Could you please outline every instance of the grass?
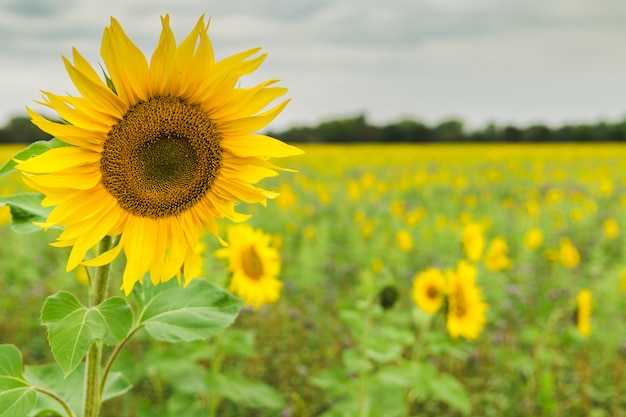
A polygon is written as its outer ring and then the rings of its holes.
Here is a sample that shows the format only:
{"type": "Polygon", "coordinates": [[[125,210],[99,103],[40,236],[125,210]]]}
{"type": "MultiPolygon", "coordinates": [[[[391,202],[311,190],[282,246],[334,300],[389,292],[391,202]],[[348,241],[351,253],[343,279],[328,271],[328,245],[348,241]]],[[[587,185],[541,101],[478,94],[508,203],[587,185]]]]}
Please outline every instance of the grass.
{"type": "MultiPolygon", "coordinates": [[[[282,192],[268,207],[241,207],[254,215],[249,224],[274,235],[282,254],[284,287],[280,301],[257,312],[244,311],[222,341],[222,372],[235,372],[273,387],[282,402],[261,405],[232,397],[219,401],[219,416],[267,416],[281,414],[299,416],[335,416],[343,398],[315,382],[315,377],[332,368],[350,369],[349,354],[362,348],[362,332],[347,317],[352,314],[380,335],[396,329],[401,350],[395,358],[383,363],[369,358],[375,369],[351,374],[350,379],[374,386],[374,373],[405,360],[426,363],[459,381],[468,395],[472,415],[491,416],[572,415],[621,416],[626,410],[624,391],[624,356],[626,352],[626,252],[623,240],[626,233],[626,148],[618,144],[566,145],[346,145],[304,145],[305,156],[278,162],[298,170],[264,182],[262,186],[282,192]],[[442,315],[433,319],[417,311],[409,294],[415,274],[428,268],[453,269],[464,256],[461,240],[462,229],[469,223],[481,224],[487,244],[496,236],[505,239],[512,267],[498,272],[486,268],[484,251],[477,264],[477,282],[489,307],[487,325],[476,342],[449,338],[442,315]],[[573,321],[576,293],[588,288],[593,294],[592,331],[588,337],[580,336],[573,321]],[[399,289],[399,302],[388,312],[376,307],[379,290],[389,284],[399,289]],[[568,268],[561,259],[563,239],[568,239],[580,254],[578,264],[568,268]],[[542,231],[543,243],[535,250],[525,246],[524,235],[533,227],[542,231]],[[398,243],[398,232],[410,235],[412,243],[403,247],[398,243]],[[617,234],[607,234],[603,228],[607,219],[617,226],[617,234]]],[[[27,363],[49,362],[43,328],[38,323],[39,309],[46,296],[62,289],[84,292],[73,273],[63,270],[68,251],[49,247],[54,232],[17,236],[7,227],[0,229],[0,284],[5,290],[0,302],[0,321],[0,343],[15,343],[25,352],[27,363]]],[[[194,371],[206,379],[216,358],[215,342],[167,346],[140,339],[129,350],[122,364],[135,384],[132,396],[111,402],[104,415],[176,415],[177,401],[190,401],[201,411],[216,393],[189,394],[181,387],[190,383],[188,374],[177,380],[174,370],[192,361],[194,371]],[[146,370],[132,365],[140,357],[149,365],[146,370]]],[[[450,400],[417,397],[406,401],[405,415],[456,416],[462,411],[450,400]]],[[[211,255],[219,246],[214,238],[206,235],[205,271],[208,278],[225,285],[228,279],[224,264],[211,255]]],[[[13,175],[1,184],[5,194],[24,189],[13,175]]]]}

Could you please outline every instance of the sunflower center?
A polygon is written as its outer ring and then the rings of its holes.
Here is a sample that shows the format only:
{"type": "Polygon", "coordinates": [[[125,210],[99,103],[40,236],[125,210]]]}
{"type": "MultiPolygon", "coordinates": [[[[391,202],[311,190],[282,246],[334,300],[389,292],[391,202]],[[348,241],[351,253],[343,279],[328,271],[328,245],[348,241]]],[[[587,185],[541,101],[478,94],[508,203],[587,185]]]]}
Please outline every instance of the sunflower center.
{"type": "Polygon", "coordinates": [[[254,246],[249,246],[248,248],[242,251],[242,267],[246,276],[254,280],[259,280],[262,276],[264,271],[263,267],[263,263],[254,246]]]}
{"type": "Polygon", "coordinates": [[[215,125],[198,105],[191,105],[177,98],[165,96],[151,98],[130,108],[121,121],[111,129],[105,142],[100,163],[103,185],[115,197],[122,208],[134,215],[155,218],[174,216],[194,206],[209,192],[217,177],[221,166],[222,150],[220,146],[221,136],[215,125]]]}
{"type": "Polygon", "coordinates": [[[467,303],[466,296],[463,290],[459,288],[456,292],[454,299],[455,303],[454,304],[454,312],[455,316],[461,318],[466,316],[467,312],[467,303]]]}
{"type": "Polygon", "coordinates": [[[427,289],[426,294],[429,299],[433,300],[438,298],[439,297],[439,293],[438,289],[434,286],[429,286],[427,289]]]}

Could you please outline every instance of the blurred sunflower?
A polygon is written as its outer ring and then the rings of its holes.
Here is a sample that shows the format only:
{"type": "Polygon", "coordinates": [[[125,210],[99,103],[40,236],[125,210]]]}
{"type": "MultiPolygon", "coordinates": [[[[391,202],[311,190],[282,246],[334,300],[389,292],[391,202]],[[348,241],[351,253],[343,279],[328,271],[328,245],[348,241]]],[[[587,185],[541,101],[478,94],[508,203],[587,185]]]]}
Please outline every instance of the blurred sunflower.
{"type": "Polygon", "coordinates": [[[454,338],[461,336],[469,340],[477,339],[485,325],[486,321],[486,317],[485,313],[488,307],[486,303],[483,301],[480,288],[475,284],[476,274],[476,268],[472,265],[463,260],[459,262],[456,271],[447,271],[447,298],[448,302],[447,321],[447,329],[450,335],[454,338]]]}
{"type": "Polygon", "coordinates": [[[495,237],[490,243],[485,258],[485,264],[486,268],[492,271],[499,271],[507,269],[511,267],[512,263],[511,259],[508,256],[508,246],[505,240],[500,237],[495,237]]]}
{"type": "Polygon", "coordinates": [[[430,268],[419,273],[414,277],[412,290],[411,294],[414,302],[418,308],[427,313],[434,314],[441,306],[444,298],[445,290],[445,281],[443,273],[438,268],[430,268]]]}
{"type": "Polygon", "coordinates": [[[609,218],[604,221],[602,225],[603,231],[605,236],[609,239],[614,239],[618,237],[619,235],[619,225],[615,219],[609,218]]]}
{"type": "Polygon", "coordinates": [[[228,289],[244,299],[247,305],[257,309],[263,305],[276,302],[279,298],[283,282],[277,279],[281,268],[279,251],[270,245],[271,236],[244,224],[229,227],[227,234],[227,239],[229,246],[216,251],[215,256],[219,258],[226,258],[229,264],[228,269],[233,273],[228,289]]]}
{"type": "Polygon", "coordinates": [[[579,264],[580,260],[580,255],[578,249],[574,246],[569,238],[561,238],[559,246],[559,260],[563,266],[570,269],[575,268],[579,264]]]}
{"type": "Polygon", "coordinates": [[[402,252],[409,252],[413,247],[413,238],[410,232],[404,229],[402,229],[396,232],[396,241],[399,248],[402,252]]]}
{"type": "Polygon", "coordinates": [[[177,46],[167,15],[161,18],[162,30],[158,44],[149,62],[113,17],[104,33],[100,52],[107,72],[103,80],[77,50],[73,49],[73,63],[63,58],[68,73],[81,96],[61,96],[44,91],[44,105],[54,110],[64,119],[63,123],[52,122],[28,108],[33,121],[37,126],[71,146],[53,149],[16,165],[27,183],[45,195],[43,205],[55,207],[42,227],[65,227],[54,246],[72,247],[67,266],[68,271],[80,265],[88,251],[106,236],[121,236],[116,247],[83,264],[96,267],[111,262],[123,249],[127,260],[122,286],[127,295],[147,271],[153,283],[164,282],[183,273],[186,285],[193,278],[199,261],[195,243],[205,228],[217,236],[217,217],[243,222],[249,216],[236,213],[234,207],[237,201],[266,204],[266,198],[273,198],[278,194],[253,186],[261,179],[276,175],[275,166],[267,162],[268,158],[301,154],[300,150],[267,136],[252,133],[265,126],[285,108],[287,100],[265,111],[266,106],[287,92],[286,88],[275,86],[277,79],[270,79],[250,88],[237,87],[241,77],[256,71],[266,56],[256,56],[258,48],[248,50],[216,62],[204,17],[200,18],[191,33],[177,46]]]}
{"type": "Polygon", "coordinates": [[[526,232],[524,236],[524,243],[527,248],[531,250],[537,249],[543,242],[543,233],[540,228],[533,227],[526,232]]]}
{"type": "Polygon", "coordinates": [[[485,239],[483,235],[483,230],[481,225],[477,223],[469,223],[462,229],[462,240],[463,250],[468,259],[473,262],[477,262],[482,255],[485,244],[485,239]]]}
{"type": "Polygon", "coordinates": [[[575,323],[578,331],[582,336],[588,336],[591,332],[591,328],[590,319],[592,307],[592,296],[591,291],[586,289],[579,292],[576,298],[575,323]]]}

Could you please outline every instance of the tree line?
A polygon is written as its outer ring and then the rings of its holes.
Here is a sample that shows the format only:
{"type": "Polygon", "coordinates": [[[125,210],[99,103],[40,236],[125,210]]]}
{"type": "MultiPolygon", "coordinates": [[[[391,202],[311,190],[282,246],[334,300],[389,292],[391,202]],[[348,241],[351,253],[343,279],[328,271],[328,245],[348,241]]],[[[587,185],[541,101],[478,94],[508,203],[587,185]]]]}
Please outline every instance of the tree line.
{"type": "Polygon", "coordinates": [[[417,120],[407,119],[379,126],[368,123],[364,114],[355,117],[326,121],[314,127],[294,127],[280,132],[270,132],[270,135],[290,143],[398,143],[469,143],[473,142],[494,143],[520,143],[565,142],[626,142],[626,119],[616,123],[600,122],[593,124],[576,124],[560,126],[555,128],[540,124],[521,127],[510,125],[499,126],[495,124],[488,124],[483,129],[467,130],[461,120],[453,119],[444,121],[435,125],[428,125],[417,120]]]}
{"type": "MultiPolygon", "coordinates": [[[[474,142],[499,143],[587,142],[626,142],[626,119],[612,123],[602,121],[594,124],[576,124],[554,127],[538,124],[522,127],[510,125],[501,126],[494,124],[488,124],[483,129],[467,130],[461,120],[455,119],[446,120],[434,125],[429,125],[417,120],[407,119],[379,126],[368,123],[364,114],[353,117],[324,121],[315,126],[293,127],[283,131],[271,131],[267,133],[289,143],[469,143],[474,142]]],[[[31,123],[28,117],[14,117],[0,131],[0,144],[21,143],[30,143],[40,140],[47,140],[52,137],[31,123]]]]}

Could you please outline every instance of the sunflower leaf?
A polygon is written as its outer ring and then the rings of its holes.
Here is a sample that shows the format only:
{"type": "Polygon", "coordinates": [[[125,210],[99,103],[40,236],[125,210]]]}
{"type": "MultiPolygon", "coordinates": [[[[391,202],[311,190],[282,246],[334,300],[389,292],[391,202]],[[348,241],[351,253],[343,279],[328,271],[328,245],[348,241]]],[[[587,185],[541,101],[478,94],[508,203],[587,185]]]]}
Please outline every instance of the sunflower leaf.
{"type": "MultiPolygon", "coordinates": [[[[243,304],[243,300],[239,299],[223,289],[203,280],[194,280],[186,288],[164,284],[159,284],[151,298],[147,299],[141,309],[138,324],[143,325],[148,333],[156,340],[171,342],[182,342],[206,339],[232,324],[243,304]],[[163,285],[163,290],[157,290],[163,285]]],[[[142,287],[151,285],[147,283],[142,287]]]]}
{"type": "MultiPolygon", "coordinates": [[[[58,365],[53,363],[44,365],[32,366],[27,366],[24,372],[25,378],[34,385],[55,393],[73,410],[76,416],[80,415],[84,394],[83,390],[76,388],[84,386],[84,364],[79,365],[72,373],[66,376],[58,365]]],[[[104,388],[102,400],[103,402],[113,398],[121,396],[127,392],[132,388],[132,384],[123,376],[121,372],[111,372],[108,376],[104,388]]],[[[37,415],[46,415],[54,413],[65,416],[66,413],[59,403],[59,402],[46,395],[38,393],[37,404],[32,414],[37,415]],[[48,414],[44,414],[47,410],[48,414]]]]}
{"type": "Polygon", "coordinates": [[[89,308],[81,304],[77,298],[69,292],[62,291],[47,298],[41,313],[41,322],[48,328],[48,338],[51,349],[56,361],[67,376],[79,365],[95,340],[99,339],[108,344],[117,344],[126,336],[132,324],[132,313],[127,302],[122,297],[113,297],[94,307],[89,308]]]}
{"type": "Polygon", "coordinates": [[[43,229],[34,225],[33,222],[45,222],[52,208],[42,207],[41,203],[44,197],[41,193],[23,193],[4,197],[0,197],[0,207],[5,206],[9,206],[12,218],[12,227],[15,232],[22,234],[29,234],[43,229]]]}
{"type": "Polygon", "coordinates": [[[0,346],[0,417],[19,417],[27,415],[35,405],[37,398],[36,392],[22,376],[22,356],[19,350],[13,345],[5,344],[0,346]]]}
{"type": "Polygon", "coordinates": [[[4,176],[15,172],[17,163],[15,160],[23,161],[35,156],[37,156],[49,150],[70,145],[56,138],[54,138],[48,141],[37,141],[17,153],[8,160],[0,169],[0,176],[4,176]]]}

